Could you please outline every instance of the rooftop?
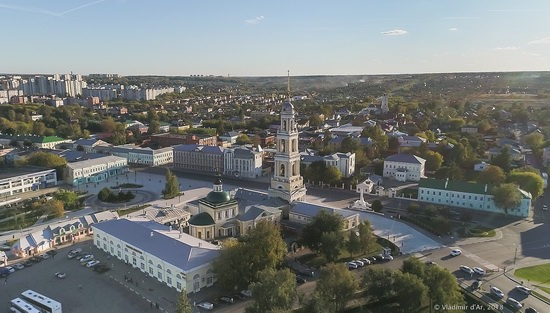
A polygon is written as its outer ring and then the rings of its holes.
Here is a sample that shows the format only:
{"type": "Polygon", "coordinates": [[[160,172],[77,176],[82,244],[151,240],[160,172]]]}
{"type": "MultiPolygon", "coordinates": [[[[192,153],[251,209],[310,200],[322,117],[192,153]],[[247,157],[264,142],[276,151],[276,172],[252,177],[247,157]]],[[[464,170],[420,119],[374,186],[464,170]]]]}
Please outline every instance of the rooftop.
{"type": "Polygon", "coordinates": [[[424,159],[411,154],[403,154],[402,153],[398,154],[392,155],[388,157],[383,161],[399,162],[408,163],[421,164],[425,163],[426,160],[424,159]]]}
{"type": "Polygon", "coordinates": [[[342,217],[347,218],[355,215],[359,213],[346,210],[333,208],[329,207],[301,201],[293,203],[290,210],[291,213],[299,214],[305,216],[313,217],[317,215],[320,211],[324,210],[331,214],[340,214],[342,217]]]}

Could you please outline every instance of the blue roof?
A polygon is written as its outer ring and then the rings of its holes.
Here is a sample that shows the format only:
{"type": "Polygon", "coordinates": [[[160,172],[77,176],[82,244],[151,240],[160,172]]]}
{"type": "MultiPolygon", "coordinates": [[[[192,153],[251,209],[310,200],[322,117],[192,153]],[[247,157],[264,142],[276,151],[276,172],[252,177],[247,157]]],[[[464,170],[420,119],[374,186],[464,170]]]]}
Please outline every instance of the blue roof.
{"type": "Polygon", "coordinates": [[[347,218],[355,215],[359,213],[341,209],[337,209],[319,205],[306,202],[298,201],[293,204],[290,210],[291,213],[299,214],[304,216],[313,217],[317,215],[321,210],[325,210],[327,212],[331,214],[340,214],[342,217],[347,218]]]}
{"type": "Polygon", "coordinates": [[[119,239],[178,268],[185,272],[212,262],[219,254],[219,247],[184,233],[179,234],[179,231],[169,231],[169,227],[153,221],[145,220],[139,220],[117,219],[93,224],[93,227],[119,239]],[[172,234],[174,237],[166,235],[172,234]],[[181,234],[181,238],[177,237],[181,234]]]}

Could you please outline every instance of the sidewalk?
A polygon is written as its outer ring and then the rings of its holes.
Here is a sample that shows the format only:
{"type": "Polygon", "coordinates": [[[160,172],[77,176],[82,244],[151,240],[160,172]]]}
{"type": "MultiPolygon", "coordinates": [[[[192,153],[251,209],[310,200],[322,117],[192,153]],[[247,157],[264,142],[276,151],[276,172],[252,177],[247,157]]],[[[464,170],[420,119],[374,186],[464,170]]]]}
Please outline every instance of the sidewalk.
{"type": "MultiPolygon", "coordinates": [[[[550,294],[539,288],[537,287],[540,285],[550,288],[547,284],[533,282],[529,282],[528,281],[527,286],[524,281],[519,279],[513,275],[513,274],[515,270],[515,266],[509,266],[509,267],[505,269],[504,274],[505,277],[519,285],[523,285],[529,288],[534,290],[541,295],[547,299],[545,299],[533,293],[532,296],[549,305],[550,305],[550,301],[546,300],[550,298],[550,294]]],[[[549,263],[545,259],[545,263],[549,263]]]]}

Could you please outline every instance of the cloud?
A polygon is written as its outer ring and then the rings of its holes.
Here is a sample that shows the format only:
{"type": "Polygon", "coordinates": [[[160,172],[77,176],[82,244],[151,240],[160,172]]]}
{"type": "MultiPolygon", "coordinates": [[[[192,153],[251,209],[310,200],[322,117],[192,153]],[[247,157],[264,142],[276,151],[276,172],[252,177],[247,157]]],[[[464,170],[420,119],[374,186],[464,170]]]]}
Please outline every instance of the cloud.
{"type": "Polygon", "coordinates": [[[84,8],[89,6],[103,2],[107,1],[109,0],[100,0],[92,2],[64,11],[65,12],[55,12],[39,8],[33,7],[28,7],[18,6],[14,5],[0,4],[0,8],[4,8],[19,11],[35,13],[53,16],[60,17],[62,17],[67,14],[84,8]]]}
{"type": "Polygon", "coordinates": [[[391,36],[395,36],[404,35],[408,33],[406,30],[396,29],[391,30],[382,32],[381,33],[381,34],[391,36]]]}
{"type": "Polygon", "coordinates": [[[454,27],[453,28],[449,28],[448,31],[458,31],[458,28],[454,27]]]}
{"type": "Polygon", "coordinates": [[[544,38],[532,41],[527,44],[531,45],[548,44],[550,44],[550,37],[544,37],[544,38]]]}
{"type": "Polygon", "coordinates": [[[520,49],[519,47],[513,46],[510,46],[506,47],[498,47],[493,50],[503,50],[512,51],[520,49]]]}
{"type": "Polygon", "coordinates": [[[256,18],[246,20],[245,23],[249,25],[254,25],[260,23],[264,18],[264,16],[257,16],[259,17],[254,17],[256,18]]]}

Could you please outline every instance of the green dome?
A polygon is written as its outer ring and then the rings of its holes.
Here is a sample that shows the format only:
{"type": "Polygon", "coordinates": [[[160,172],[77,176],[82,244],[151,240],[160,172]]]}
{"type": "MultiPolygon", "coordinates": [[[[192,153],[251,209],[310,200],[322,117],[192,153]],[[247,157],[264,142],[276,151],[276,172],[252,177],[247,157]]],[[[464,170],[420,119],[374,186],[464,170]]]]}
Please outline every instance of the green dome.
{"type": "Polygon", "coordinates": [[[190,218],[188,222],[190,225],[199,226],[204,226],[213,225],[214,221],[211,216],[207,213],[206,212],[202,212],[190,218]]]}
{"type": "Polygon", "coordinates": [[[212,191],[208,193],[206,197],[206,201],[211,202],[209,203],[217,204],[226,202],[230,201],[230,197],[229,193],[222,191],[212,191]]]}

